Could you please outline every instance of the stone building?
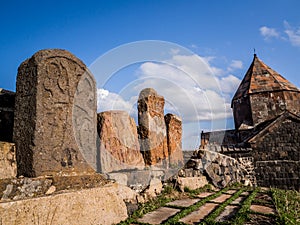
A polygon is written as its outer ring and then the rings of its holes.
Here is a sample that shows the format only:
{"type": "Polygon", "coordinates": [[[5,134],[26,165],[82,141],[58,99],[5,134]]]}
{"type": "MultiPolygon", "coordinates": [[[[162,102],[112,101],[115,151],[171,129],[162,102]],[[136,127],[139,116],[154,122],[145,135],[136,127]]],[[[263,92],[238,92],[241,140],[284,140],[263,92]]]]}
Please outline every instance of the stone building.
{"type": "Polygon", "coordinates": [[[201,134],[201,148],[217,151],[235,158],[245,158],[254,163],[255,176],[257,185],[261,186],[300,190],[300,90],[294,85],[268,66],[255,55],[254,58],[246,74],[236,92],[232,100],[232,106],[235,125],[235,129],[231,130],[211,132],[201,134]]]}

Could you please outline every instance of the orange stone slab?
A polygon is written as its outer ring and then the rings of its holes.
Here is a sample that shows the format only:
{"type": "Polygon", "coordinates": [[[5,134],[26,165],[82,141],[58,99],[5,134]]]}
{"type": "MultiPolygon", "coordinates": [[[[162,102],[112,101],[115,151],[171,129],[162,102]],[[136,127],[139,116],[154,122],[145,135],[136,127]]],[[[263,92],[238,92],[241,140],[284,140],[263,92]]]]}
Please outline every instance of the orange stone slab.
{"type": "Polygon", "coordinates": [[[183,199],[172,201],[174,202],[170,202],[166,205],[168,205],[183,207],[188,207],[194,204],[200,200],[201,199],[195,199],[185,198],[187,199],[183,199]]]}

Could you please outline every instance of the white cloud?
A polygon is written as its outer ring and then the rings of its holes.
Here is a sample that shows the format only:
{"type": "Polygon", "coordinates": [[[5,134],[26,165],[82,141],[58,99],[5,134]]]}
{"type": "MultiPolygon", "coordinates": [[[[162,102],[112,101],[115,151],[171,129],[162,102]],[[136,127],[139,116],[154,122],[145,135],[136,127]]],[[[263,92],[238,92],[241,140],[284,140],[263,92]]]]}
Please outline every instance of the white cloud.
{"type": "Polygon", "coordinates": [[[287,34],[289,42],[294,46],[299,47],[300,47],[300,26],[299,28],[295,28],[291,27],[287,21],[284,21],[285,29],[285,33],[287,34]]]}
{"type": "Polygon", "coordinates": [[[97,112],[101,112],[111,110],[123,110],[128,112],[129,114],[134,115],[137,111],[135,108],[136,99],[137,98],[133,97],[128,100],[124,100],[122,96],[116,93],[110,92],[107,90],[101,88],[97,90],[97,112]]]}
{"type": "Polygon", "coordinates": [[[275,28],[270,28],[266,26],[262,26],[264,27],[260,27],[260,34],[265,38],[263,39],[268,40],[272,38],[279,38],[280,36],[280,35],[276,30],[275,28]]]}
{"type": "Polygon", "coordinates": [[[231,63],[227,69],[227,70],[231,72],[235,70],[236,69],[242,69],[243,67],[243,62],[239,60],[232,60],[231,63]]]}

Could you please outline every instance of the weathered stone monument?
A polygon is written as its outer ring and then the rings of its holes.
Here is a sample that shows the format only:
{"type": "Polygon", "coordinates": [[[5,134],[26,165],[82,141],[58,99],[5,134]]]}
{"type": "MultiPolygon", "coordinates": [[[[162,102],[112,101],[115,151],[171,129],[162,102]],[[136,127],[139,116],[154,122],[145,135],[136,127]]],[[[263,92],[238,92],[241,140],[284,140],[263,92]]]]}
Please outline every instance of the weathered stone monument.
{"type": "Polygon", "coordinates": [[[167,142],[168,146],[169,162],[171,168],[174,167],[183,166],[183,162],[182,143],[182,123],[181,119],[177,116],[169,113],[165,115],[165,119],[167,132],[167,142]]]}
{"type": "Polygon", "coordinates": [[[56,175],[88,173],[94,171],[90,165],[86,161],[81,151],[88,151],[89,158],[96,158],[90,155],[96,154],[96,92],[95,83],[84,64],[77,58],[66,50],[53,49],[51,50],[41,50],[20,65],[18,72],[15,105],[14,134],[13,138],[16,145],[16,155],[18,167],[17,171],[18,175],[22,175],[30,177],[45,175],[56,175]],[[79,138],[90,137],[87,141],[79,138]],[[76,115],[79,116],[76,120],[76,115]]]}
{"type": "Polygon", "coordinates": [[[159,165],[168,166],[168,152],[166,130],[166,126],[164,118],[164,104],[165,102],[163,97],[157,94],[155,90],[151,88],[146,88],[141,91],[139,96],[138,103],[138,118],[139,128],[138,128],[142,154],[143,154],[146,165],[159,165]]]}
{"type": "Polygon", "coordinates": [[[100,162],[100,171],[104,173],[126,169],[144,169],[144,161],[141,153],[140,148],[136,126],[134,119],[130,117],[128,113],[124,111],[106,111],[98,114],[98,125],[97,125],[99,136],[99,142],[100,146],[99,150],[100,162]]]}

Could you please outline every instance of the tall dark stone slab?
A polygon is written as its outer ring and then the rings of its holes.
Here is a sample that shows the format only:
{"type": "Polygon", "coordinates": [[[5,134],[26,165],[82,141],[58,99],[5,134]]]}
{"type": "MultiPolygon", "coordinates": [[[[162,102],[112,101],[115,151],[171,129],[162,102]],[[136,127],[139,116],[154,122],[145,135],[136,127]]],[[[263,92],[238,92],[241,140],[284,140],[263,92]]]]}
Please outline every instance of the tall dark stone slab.
{"type": "Polygon", "coordinates": [[[90,155],[96,154],[96,92],[95,83],[85,66],[79,59],[67,51],[56,49],[39,51],[30,58],[22,63],[18,69],[17,86],[15,104],[14,135],[14,140],[16,144],[16,152],[18,167],[18,175],[22,175],[31,177],[43,175],[47,175],[88,173],[94,171],[91,165],[85,160],[84,155],[87,155],[95,161],[90,155]],[[85,143],[82,138],[88,136],[92,138],[85,143]],[[84,154],[86,150],[89,154],[84,154]]]}

